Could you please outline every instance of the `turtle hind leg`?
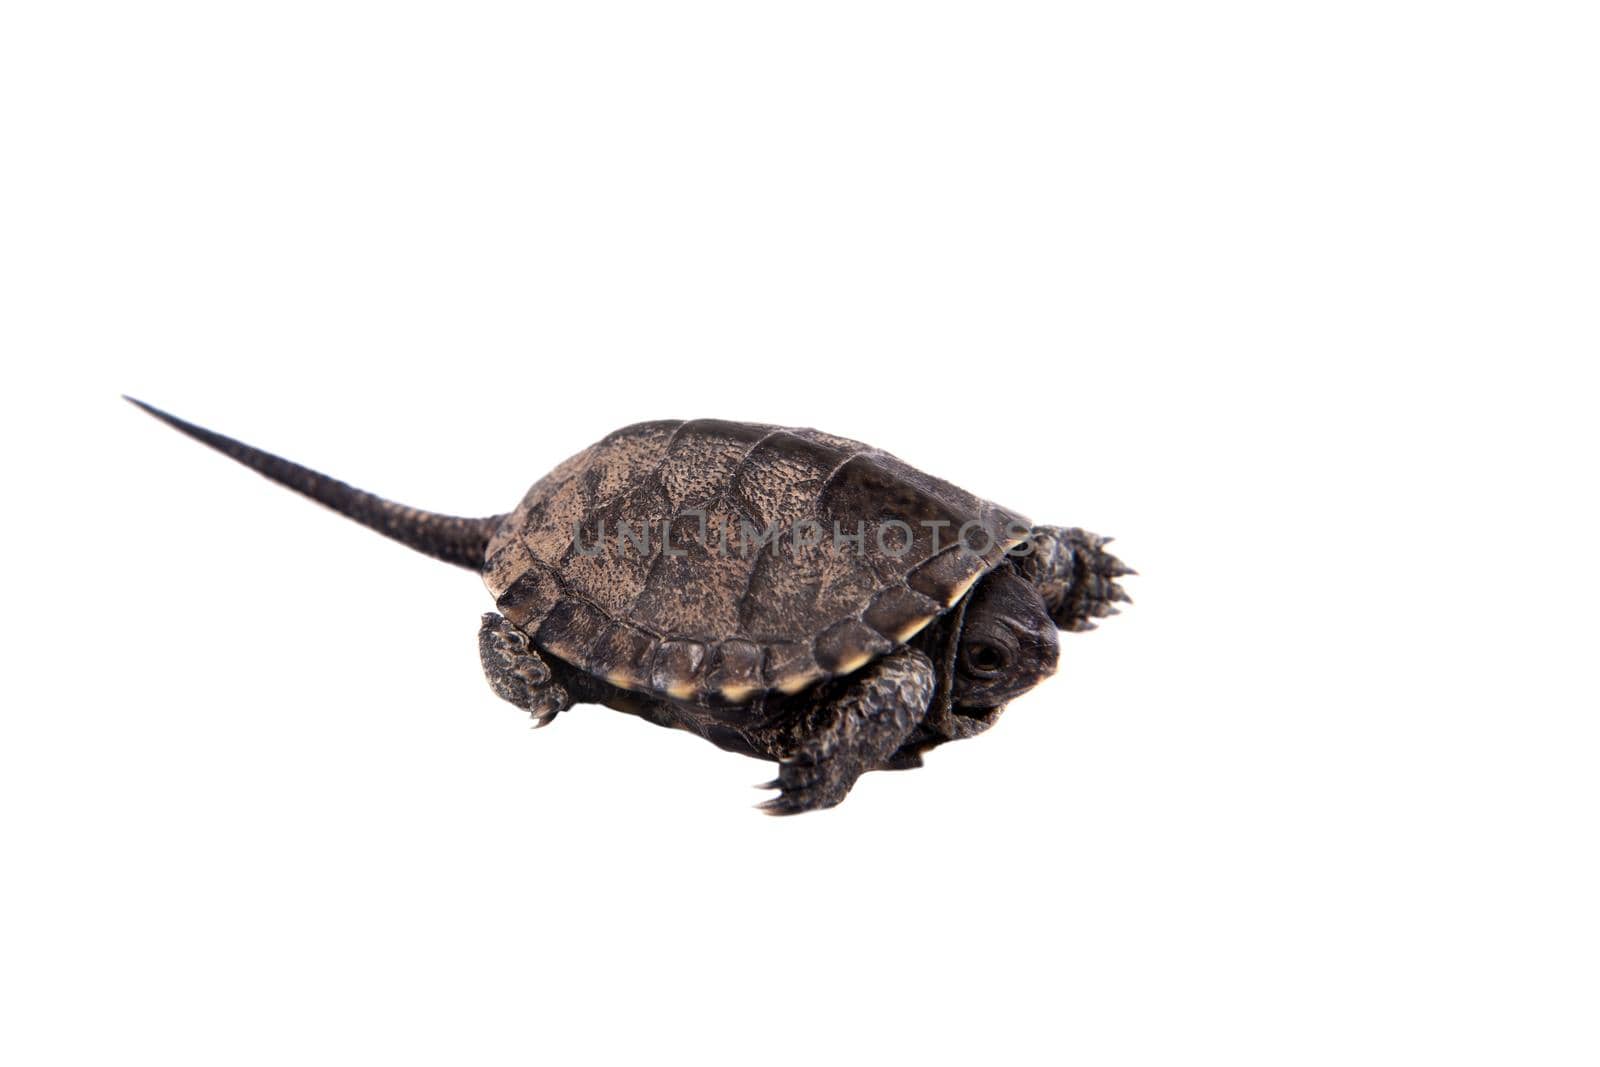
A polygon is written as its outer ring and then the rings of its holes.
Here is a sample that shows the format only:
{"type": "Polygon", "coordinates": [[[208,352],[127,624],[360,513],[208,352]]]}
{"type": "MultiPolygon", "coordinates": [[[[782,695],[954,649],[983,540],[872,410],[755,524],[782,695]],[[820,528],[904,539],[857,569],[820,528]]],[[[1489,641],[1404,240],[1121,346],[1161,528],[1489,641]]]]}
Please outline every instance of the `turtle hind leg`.
{"type": "Polygon", "coordinates": [[[787,815],[834,806],[842,801],[861,774],[885,766],[925,716],[935,689],[935,671],[928,657],[914,648],[900,648],[864,668],[841,692],[829,686],[826,696],[794,721],[793,753],[781,762],[778,778],[767,785],[782,792],[757,807],[772,814],[787,815]]]}
{"type": "Polygon", "coordinates": [[[536,726],[546,726],[557,714],[572,706],[566,689],[556,682],[549,667],[529,643],[527,636],[502,616],[491,612],[483,616],[479,637],[480,656],[488,680],[497,695],[532,714],[536,726]]]}
{"type": "Polygon", "coordinates": [[[1012,557],[1017,569],[1040,593],[1054,622],[1062,630],[1079,632],[1096,629],[1096,619],[1119,613],[1114,603],[1132,601],[1115,579],[1137,573],[1104,549],[1111,540],[1078,528],[1038,526],[1031,533],[1031,551],[1012,557]]]}

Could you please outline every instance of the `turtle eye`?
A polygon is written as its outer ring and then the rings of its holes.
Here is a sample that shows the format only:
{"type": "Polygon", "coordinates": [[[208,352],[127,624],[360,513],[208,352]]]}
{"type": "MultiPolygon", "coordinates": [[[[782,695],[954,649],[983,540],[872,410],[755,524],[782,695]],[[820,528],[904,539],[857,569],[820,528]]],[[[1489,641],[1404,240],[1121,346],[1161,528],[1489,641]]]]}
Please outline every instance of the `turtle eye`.
{"type": "Polygon", "coordinates": [[[1007,658],[1005,650],[995,645],[984,642],[975,641],[965,644],[962,654],[963,666],[967,673],[977,677],[991,677],[1003,671],[1007,665],[1007,658]]]}

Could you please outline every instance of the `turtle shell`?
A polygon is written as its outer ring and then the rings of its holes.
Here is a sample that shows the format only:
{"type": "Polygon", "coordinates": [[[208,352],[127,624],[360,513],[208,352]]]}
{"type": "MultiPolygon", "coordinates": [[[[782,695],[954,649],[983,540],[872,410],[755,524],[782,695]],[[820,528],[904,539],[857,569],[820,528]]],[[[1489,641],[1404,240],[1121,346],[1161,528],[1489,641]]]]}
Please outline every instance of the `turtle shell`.
{"type": "Polygon", "coordinates": [[[616,686],[698,703],[742,704],[769,690],[794,693],[831,676],[849,673],[904,642],[958,602],[974,582],[1026,536],[1027,520],[864,444],[813,430],[712,420],[646,422],[620,429],[563,463],[533,486],[490,541],[483,577],[502,614],[532,637],[540,649],[616,686]]]}

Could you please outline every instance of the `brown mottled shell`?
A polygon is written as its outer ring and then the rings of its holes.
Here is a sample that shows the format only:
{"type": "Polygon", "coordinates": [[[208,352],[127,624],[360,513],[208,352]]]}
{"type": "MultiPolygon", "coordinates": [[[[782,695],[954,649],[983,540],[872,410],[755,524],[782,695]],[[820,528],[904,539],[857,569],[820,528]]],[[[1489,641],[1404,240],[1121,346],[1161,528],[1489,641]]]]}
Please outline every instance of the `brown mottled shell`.
{"type": "Polygon", "coordinates": [[[490,541],[484,577],[501,613],[533,637],[539,648],[617,686],[702,703],[741,704],[766,691],[796,692],[828,677],[848,673],[904,642],[953,605],[1026,534],[1028,521],[866,445],[812,430],[710,420],[647,422],[620,429],[568,460],[534,485],[490,541]],[[749,532],[805,530],[758,546],[749,532]],[[968,523],[976,523],[964,544],[956,535],[968,523]]]}

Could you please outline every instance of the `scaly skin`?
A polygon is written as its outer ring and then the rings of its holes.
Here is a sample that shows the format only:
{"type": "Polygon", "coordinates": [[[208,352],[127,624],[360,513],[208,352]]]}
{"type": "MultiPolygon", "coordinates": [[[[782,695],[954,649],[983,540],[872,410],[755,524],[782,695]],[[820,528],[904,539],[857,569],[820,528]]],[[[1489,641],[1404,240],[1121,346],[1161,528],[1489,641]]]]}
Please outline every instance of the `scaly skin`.
{"type": "Polygon", "coordinates": [[[1078,528],[1039,526],[1032,530],[1033,552],[1016,557],[1017,569],[1039,590],[1056,625],[1067,632],[1085,632],[1096,628],[1095,619],[1121,613],[1114,604],[1131,600],[1115,579],[1137,573],[1103,548],[1113,540],[1078,528]]]}
{"type": "Polygon", "coordinates": [[[783,815],[830,807],[842,801],[861,774],[882,767],[922,720],[932,700],[935,686],[934,668],[928,657],[915,648],[903,647],[870,664],[851,680],[841,695],[831,701],[814,703],[807,711],[794,734],[802,739],[792,754],[781,762],[778,777],[763,788],[780,788],[780,795],[759,806],[766,812],[783,815]]]}
{"type": "Polygon", "coordinates": [[[527,636],[498,614],[488,612],[483,616],[479,637],[480,657],[489,683],[499,697],[530,713],[539,727],[546,726],[557,714],[571,707],[571,701],[565,688],[554,680],[553,673],[543,659],[531,646],[527,636]]]}
{"type": "Polygon", "coordinates": [[[923,751],[988,730],[1011,700],[1055,671],[1058,630],[1086,631],[1128,598],[1115,579],[1133,572],[1103,549],[1109,540],[1076,528],[1038,526],[868,445],[811,429],[706,420],[667,420],[624,427],[579,453],[535,483],[514,512],[480,518],[449,516],[400,505],[134,400],[150,415],[268,478],[420,552],[481,573],[500,611],[484,616],[478,641],[484,670],[494,692],[544,725],[575,703],[597,703],[695,733],[725,749],[778,762],[777,796],[761,807],[785,815],[833,806],[870,770],[919,767],[923,751]],[[817,552],[818,540],[775,542],[767,553],[712,552],[706,530],[713,514],[718,529],[777,530],[777,520],[833,521],[835,552],[817,552]],[[645,519],[661,520],[659,536],[641,539],[635,557],[609,561],[583,549],[575,534],[582,520],[643,528],[645,519]]]}

